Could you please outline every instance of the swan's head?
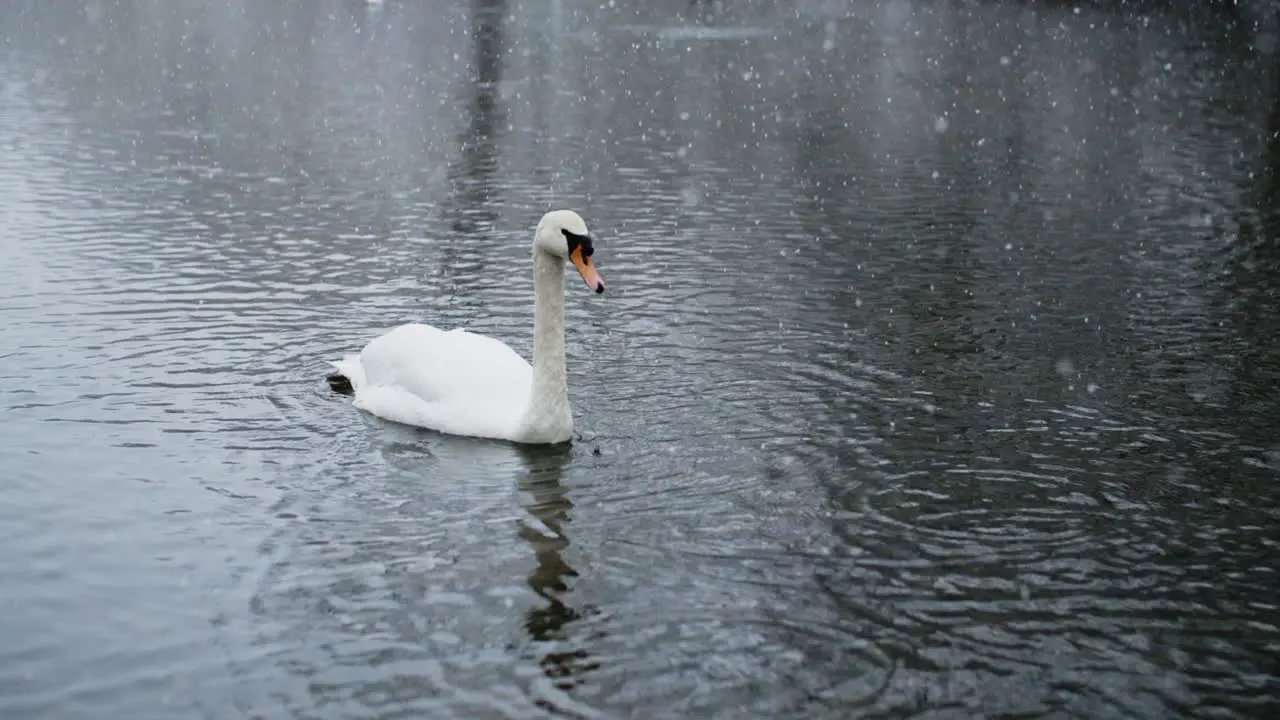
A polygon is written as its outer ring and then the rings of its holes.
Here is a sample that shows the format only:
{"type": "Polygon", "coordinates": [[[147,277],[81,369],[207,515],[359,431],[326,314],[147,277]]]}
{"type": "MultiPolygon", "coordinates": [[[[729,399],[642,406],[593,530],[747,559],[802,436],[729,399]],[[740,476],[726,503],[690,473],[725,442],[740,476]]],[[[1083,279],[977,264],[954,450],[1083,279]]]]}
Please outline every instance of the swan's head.
{"type": "Polygon", "coordinates": [[[597,293],[603,293],[605,288],[603,279],[596,270],[592,258],[594,252],[593,241],[581,216],[570,210],[557,210],[546,213],[542,218],[535,233],[534,250],[544,252],[552,256],[571,261],[589,288],[597,293]]]}

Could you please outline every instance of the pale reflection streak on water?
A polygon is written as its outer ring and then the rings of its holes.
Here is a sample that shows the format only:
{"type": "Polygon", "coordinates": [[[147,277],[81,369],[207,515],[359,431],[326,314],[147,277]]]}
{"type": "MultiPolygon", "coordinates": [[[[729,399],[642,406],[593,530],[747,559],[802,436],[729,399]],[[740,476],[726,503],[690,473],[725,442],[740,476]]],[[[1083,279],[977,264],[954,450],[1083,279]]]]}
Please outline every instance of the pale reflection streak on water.
{"type": "Polygon", "coordinates": [[[723,8],[703,22],[673,23],[658,4],[603,15],[564,1],[556,18],[520,6],[426,17],[408,4],[329,3],[271,6],[93,3],[82,12],[24,3],[0,10],[0,204],[5,330],[1,453],[12,476],[0,492],[0,706],[8,715],[61,717],[622,715],[836,716],[852,707],[882,717],[937,711],[1156,717],[1214,711],[1243,717],[1275,706],[1275,413],[1274,301],[1244,228],[1276,228],[1254,201],[1265,100],[1258,66],[1240,44],[1156,13],[1146,20],[989,4],[958,8],[893,1],[793,19],[766,2],[723,8]],[[486,330],[529,352],[528,226],[549,203],[579,206],[599,233],[609,295],[569,294],[571,377],[583,440],[567,451],[537,452],[446,438],[362,417],[323,390],[323,362],[410,318],[486,330]]]}

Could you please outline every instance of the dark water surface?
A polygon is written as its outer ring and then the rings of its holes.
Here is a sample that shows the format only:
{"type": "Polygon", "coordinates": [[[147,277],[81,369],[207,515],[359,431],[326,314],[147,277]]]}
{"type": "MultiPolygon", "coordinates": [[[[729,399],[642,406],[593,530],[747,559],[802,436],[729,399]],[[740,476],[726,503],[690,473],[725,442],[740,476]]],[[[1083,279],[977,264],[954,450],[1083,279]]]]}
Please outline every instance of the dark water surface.
{"type": "Polygon", "coordinates": [[[1274,39],[1222,13],[1116,13],[1087,6],[919,1],[691,4],[554,0],[502,6],[440,2],[18,2],[0,3],[0,717],[9,718],[778,717],[1266,717],[1280,711],[1280,355],[1280,179],[1280,71],[1274,39]],[[532,317],[528,241],[538,215],[560,205],[580,210],[600,237],[598,259],[611,291],[599,297],[569,286],[570,384],[582,439],[567,450],[539,451],[448,437],[367,418],[325,387],[325,363],[405,320],[470,326],[530,351],[532,317]]]}

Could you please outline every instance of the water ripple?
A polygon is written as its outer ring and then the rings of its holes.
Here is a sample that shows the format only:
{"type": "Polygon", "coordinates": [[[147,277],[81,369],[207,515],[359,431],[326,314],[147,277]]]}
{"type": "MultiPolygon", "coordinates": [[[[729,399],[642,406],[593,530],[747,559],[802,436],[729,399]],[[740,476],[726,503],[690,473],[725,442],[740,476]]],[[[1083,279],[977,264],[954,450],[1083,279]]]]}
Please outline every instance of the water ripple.
{"type": "Polygon", "coordinates": [[[597,10],[567,0],[551,10],[422,15],[409,4],[147,5],[0,4],[0,303],[7,341],[0,353],[1,451],[10,461],[0,504],[1,684],[6,714],[78,717],[293,716],[697,717],[1264,716],[1278,705],[1275,579],[1276,377],[1264,201],[1265,75],[1240,28],[1149,13],[1137,24],[1101,8],[934,7],[912,2],[833,9],[728,3],[676,23],[656,3],[597,10]],[[571,392],[580,439],[547,452],[444,436],[367,417],[325,386],[326,363],[406,320],[471,328],[531,352],[529,230],[543,210],[568,204],[589,218],[610,292],[596,298],[572,283],[567,317],[571,392]]]}

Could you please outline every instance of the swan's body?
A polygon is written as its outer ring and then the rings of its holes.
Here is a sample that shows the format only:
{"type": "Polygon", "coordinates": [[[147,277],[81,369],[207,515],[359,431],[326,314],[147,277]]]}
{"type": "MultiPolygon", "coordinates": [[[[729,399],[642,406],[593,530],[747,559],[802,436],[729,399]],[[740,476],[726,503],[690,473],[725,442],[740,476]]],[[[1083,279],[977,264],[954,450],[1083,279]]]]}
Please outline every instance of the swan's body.
{"type": "Polygon", "coordinates": [[[385,419],[453,434],[539,444],[570,441],[574,425],[568,397],[564,342],[564,258],[571,259],[587,283],[597,293],[605,288],[591,261],[592,245],[583,220],[572,211],[554,211],[544,216],[534,236],[533,259],[535,293],[534,360],[532,365],[500,340],[459,329],[447,331],[417,323],[398,326],[368,343],[360,353],[332,363],[340,373],[329,380],[345,379],[354,395],[353,406],[385,419]]]}
{"type": "Polygon", "coordinates": [[[403,324],[372,340],[359,354],[333,363],[355,390],[354,406],[388,420],[463,435],[514,440],[525,408],[512,400],[529,397],[532,384],[532,366],[500,340],[458,329],[445,331],[426,324],[403,324]]]}

